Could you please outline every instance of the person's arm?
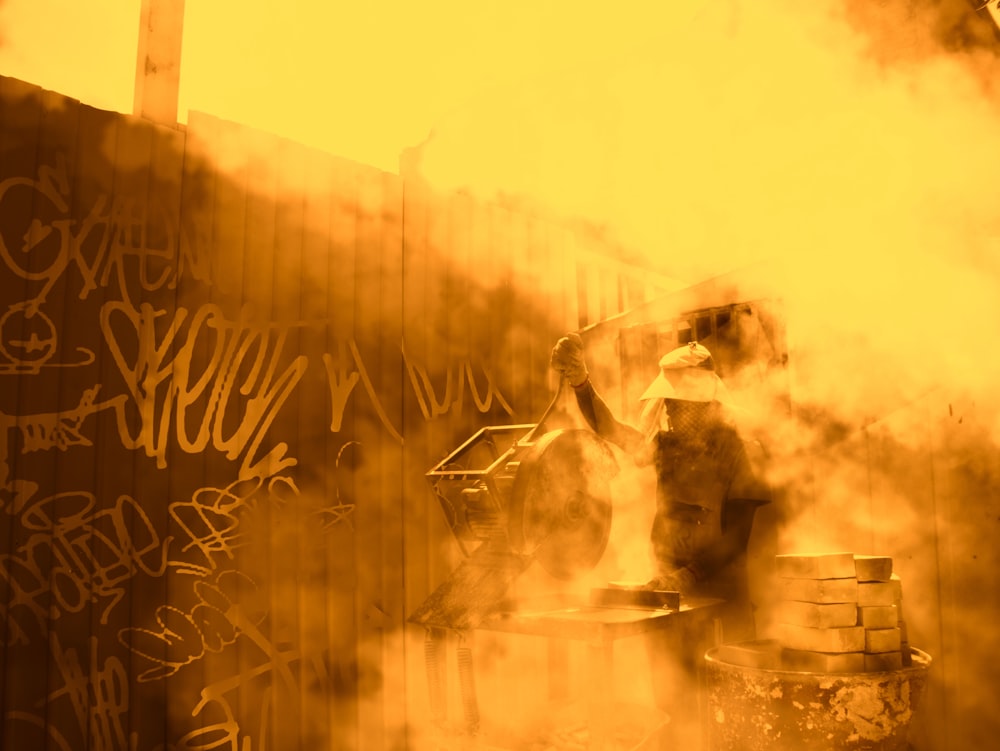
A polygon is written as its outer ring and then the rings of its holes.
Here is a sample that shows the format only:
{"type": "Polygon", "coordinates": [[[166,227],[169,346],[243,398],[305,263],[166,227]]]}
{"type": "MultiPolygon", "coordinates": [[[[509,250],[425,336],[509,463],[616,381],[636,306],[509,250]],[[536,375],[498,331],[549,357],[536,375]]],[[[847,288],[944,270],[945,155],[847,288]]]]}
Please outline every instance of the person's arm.
{"type": "Polygon", "coordinates": [[[584,383],[573,387],[578,406],[586,421],[597,434],[631,454],[638,454],[643,445],[642,435],[638,430],[631,426],[618,420],[604,401],[595,390],[588,377],[584,383]]]}
{"type": "Polygon", "coordinates": [[[640,432],[633,427],[619,421],[593,387],[585,361],[582,338],[577,334],[571,333],[559,339],[553,349],[551,356],[551,365],[573,388],[578,406],[586,421],[597,434],[630,453],[635,453],[641,449],[643,441],[640,432]]]}

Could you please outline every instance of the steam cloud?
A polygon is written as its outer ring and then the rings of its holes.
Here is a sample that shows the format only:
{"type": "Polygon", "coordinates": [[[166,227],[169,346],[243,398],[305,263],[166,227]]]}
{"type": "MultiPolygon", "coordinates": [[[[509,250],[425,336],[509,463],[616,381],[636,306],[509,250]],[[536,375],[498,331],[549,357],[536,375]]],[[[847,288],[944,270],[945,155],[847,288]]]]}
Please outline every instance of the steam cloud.
{"type": "MultiPolygon", "coordinates": [[[[960,640],[996,646],[996,635],[975,625],[988,617],[974,592],[987,568],[987,531],[995,529],[997,508],[977,505],[967,516],[954,510],[980,501],[996,483],[1000,407],[993,393],[1000,365],[991,345],[1000,315],[1000,224],[990,198],[1000,163],[995,79],[998,71],[996,29],[963,2],[733,2],[702,4],[683,18],[678,11],[630,55],[600,55],[526,87],[499,89],[441,122],[420,153],[422,174],[440,187],[469,189],[485,197],[518,195],[559,215],[582,216],[667,274],[694,282],[752,264],[765,263],[788,315],[794,420],[772,424],[768,441],[781,459],[774,480],[797,491],[788,500],[777,545],[786,551],[874,548],[894,555],[910,596],[909,616],[920,637],[938,644],[937,690],[952,692],[939,716],[983,716],[974,686],[995,683],[996,675],[950,662],[960,640]],[[943,596],[924,598],[921,590],[941,588],[943,596]],[[936,456],[945,474],[921,461],[936,456]]],[[[967,740],[990,737],[989,718],[966,726],[967,740]]]]}

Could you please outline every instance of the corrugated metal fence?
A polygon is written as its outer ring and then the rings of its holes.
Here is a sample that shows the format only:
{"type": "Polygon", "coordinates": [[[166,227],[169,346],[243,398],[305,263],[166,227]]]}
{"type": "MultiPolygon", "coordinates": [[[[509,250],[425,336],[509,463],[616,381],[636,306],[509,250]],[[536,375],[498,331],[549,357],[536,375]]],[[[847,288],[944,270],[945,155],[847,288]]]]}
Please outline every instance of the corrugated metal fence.
{"type": "Polygon", "coordinates": [[[407,686],[425,677],[407,670],[404,618],[448,572],[455,547],[424,482],[424,472],[481,425],[534,421],[551,398],[546,362],[554,337],[665,291],[651,274],[608,261],[596,239],[534,216],[457,195],[441,195],[393,176],[209,117],[193,115],[186,129],[172,129],[97,109],[12,79],[0,78],[0,580],[3,631],[0,748],[65,750],[400,748],[407,738],[407,686]]]}

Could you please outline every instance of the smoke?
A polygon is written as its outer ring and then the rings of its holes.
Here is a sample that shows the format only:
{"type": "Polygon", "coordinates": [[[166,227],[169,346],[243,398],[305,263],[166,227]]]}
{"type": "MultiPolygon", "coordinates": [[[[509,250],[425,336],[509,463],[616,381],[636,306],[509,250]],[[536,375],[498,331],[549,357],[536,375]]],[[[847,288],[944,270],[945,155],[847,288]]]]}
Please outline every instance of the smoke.
{"type": "MultiPolygon", "coordinates": [[[[996,482],[1000,407],[994,394],[1000,359],[992,353],[1000,296],[1000,224],[990,198],[997,174],[996,29],[963,2],[771,2],[702,4],[683,19],[676,12],[626,55],[609,38],[607,56],[598,53],[518,85],[497,87],[440,121],[419,154],[421,175],[439,187],[467,189],[484,198],[515,196],[557,216],[583,217],[664,273],[693,283],[754,264],[763,264],[787,313],[793,414],[766,425],[774,482],[783,489],[775,545],[778,551],[846,550],[893,554],[908,594],[911,634],[939,653],[940,682],[928,692],[933,718],[971,716],[979,705],[974,686],[991,684],[987,669],[971,670],[956,680],[955,641],[997,641],[981,629],[983,606],[974,593],[990,565],[982,530],[995,528],[995,508],[986,503],[966,517],[966,499],[986,495],[996,482]]],[[[628,569],[641,570],[643,533],[617,553],[628,569]]],[[[988,720],[966,727],[968,737],[987,733],[988,720]]]]}
{"type": "Polygon", "coordinates": [[[789,328],[793,399],[824,418],[821,425],[795,424],[790,434],[774,435],[777,443],[809,444],[832,423],[856,429],[936,391],[989,395],[1000,361],[983,346],[998,312],[1000,226],[988,198],[1000,163],[994,142],[999,111],[991,94],[997,66],[995,29],[961,2],[793,3],[775,0],[761,3],[714,2],[650,22],[655,31],[626,55],[608,38],[609,55],[596,54],[522,85],[496,89],[441,121],[421,152],[421,173],[439,186],[472,190],[484,197],[517,194],[555,214],[586,217],[663,272],[692,282],[760,262],[769,267],[773,294],[785,302],[789,328]]]}
{"type": "MultiPolygon", "coordinates": [[[[985,196],[997,163],[991,147],[996,110],[983,91],[985,66],[995,69],[994,57],[948,54],[940,46],[887,63],[873,57],[871,34],[858,32],[834,4],[730,3],[705,4],[687,24],[666,18],[654,40],[614,60],[599,56],[516,87],[494,90],[439,123],[423,154],[423,173],[438,185],[472,187],[482,194],[515,193],[527,195],[561,214],[581,215],[608,227],[658,266],[691,282],[762,259],[788,259],[819,272],[825,261],[848,273],[884,278],[905,254],[908,267],[921,268],[920,254],[953,253],[956,238],[972,257],[983,257],[981,232],[993,230],[985,196]]],[[[877,49],[896,49],[921,22],[913,18],[884,30],[877,49]]]]}

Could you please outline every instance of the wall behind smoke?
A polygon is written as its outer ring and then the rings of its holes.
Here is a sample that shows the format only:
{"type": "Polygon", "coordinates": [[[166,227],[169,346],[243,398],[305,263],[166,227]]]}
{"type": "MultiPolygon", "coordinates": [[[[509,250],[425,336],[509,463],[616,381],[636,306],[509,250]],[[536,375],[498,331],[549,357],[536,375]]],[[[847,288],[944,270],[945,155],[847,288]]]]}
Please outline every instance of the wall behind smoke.
{"type": "Polygon", "coordinates": [[[516,209],[448,194],[208,116],[193,116],[185,129],[172,129],[100,110],[16,80],[0,77],[0,300],[0,501],[3,703],[2,747],[122,749],[393,748],[426,718],[409,715],[408,697],[424,697],[424,674],[407,666],[404,619],[449,572],[457,553],[423,473],[483,424],[535,421],[552,396],[547,377],[549,347],[559,334],[663,291],[658,278],[616,262],[599,239],[516,209]]]}

